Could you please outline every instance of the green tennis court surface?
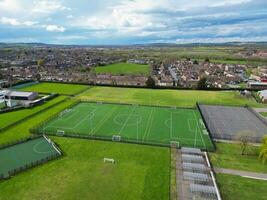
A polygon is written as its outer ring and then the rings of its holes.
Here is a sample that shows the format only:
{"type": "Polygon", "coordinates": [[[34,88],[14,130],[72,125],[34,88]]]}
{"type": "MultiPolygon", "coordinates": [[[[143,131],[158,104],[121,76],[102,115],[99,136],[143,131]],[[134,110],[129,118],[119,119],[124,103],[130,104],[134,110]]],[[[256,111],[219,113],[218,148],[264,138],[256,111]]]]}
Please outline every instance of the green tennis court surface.
{"type": "Polygon", "coordinates": [[[212,150],[213,146],[199,112],[193,109],[188,109],[157,107],[131,105],[111,104],[102,104],[82,102],[69,109],[63,111],[57,116],[43,125],[39,127],[38,132],[47,134],[71,136],[76,137],[86,137],[98,139],[112,139],[118,141],[141,143],[145,143],[155,145],[160,145],[169,146],[171,143],[178,146],[183,146],[198,147],[203,149],[212,150]]]}
{"type": "Polygon", "coordinates": [[[49,158],[53,156],[55,157],[61,153],[54,147],[52,143],[47,140],[43,137],[40,137],[26,142],[11,146],[6,148],[0,149],[0,175],[3,175],[4,177],[8,177],[10,173],[11,172],[15,170],[22,171],[22,168],[29,168],[32,164],[32,166],[36,165],[36,162],[49,158]]]}

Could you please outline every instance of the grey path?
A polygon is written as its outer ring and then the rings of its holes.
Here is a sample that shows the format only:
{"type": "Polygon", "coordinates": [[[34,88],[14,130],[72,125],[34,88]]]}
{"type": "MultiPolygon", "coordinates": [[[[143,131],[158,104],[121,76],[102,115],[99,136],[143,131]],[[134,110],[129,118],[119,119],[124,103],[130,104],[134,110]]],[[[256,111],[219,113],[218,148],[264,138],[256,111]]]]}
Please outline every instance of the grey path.
{"type": "MultiPolygon", "coordinates": [[[[267,107],[265,108],[253,108],[256,112],[260,114],[262,112],[267,112],[267,107]]],[[[267,117],[261,115],[262,117],[267,119],[267,117]]]]}
{"type": "Polygon", "coordinates": [[[216,173],[220,173],[234,175],[240,176],[248,178],[256,179],[265,180],[267,181],[267,174],[263,173],[250,172],[246,171],[237,170],[221,168],[213,168],[216,173]]]}
{"type": "Polygon", "coordinates": [[[265,108],[252,108],[257,112],[267,112],[267,107],[265,108]]]}

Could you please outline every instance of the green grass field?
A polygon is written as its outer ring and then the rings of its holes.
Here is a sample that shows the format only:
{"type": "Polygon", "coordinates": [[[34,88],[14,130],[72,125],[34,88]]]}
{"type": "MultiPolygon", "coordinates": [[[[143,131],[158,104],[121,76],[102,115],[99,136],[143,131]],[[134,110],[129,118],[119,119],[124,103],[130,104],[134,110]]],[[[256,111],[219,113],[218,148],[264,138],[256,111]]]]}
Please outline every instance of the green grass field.
{"type": "Polygon", "coordinates": [[[51,156],[59,154],[55,148],[44,138],[40,137],[20,144],[5,148],[0,150],[0,174],[3,174],[4,176],[8,176],[8,172],[15,169],[19,169],[20,167],[24,167],[25,165],[39,161],[48,157],[51,156]]]}
{"type": "Polygon", "coordinates": [[[144,65],[128,63],[115,63],[117,64],[113,64],[105,66],[100,66],[95,68],[95,72],[98,74],[108,74],[119,75],[123,74],[132,75],[144,75],[146,76],[150,74],[150,69],[149,65],[144,65]]]}
{"type": "Polygon", "coordinates": [[[260,180],[256,180],[245,178],[238,176],[222,174],[216,174],[217,181],[219,186],[222,198],[222,199],[227,200],[266,200],[266,195],[267,181],[260,180]]]}
{"type": "Polygon", "coordinates": [[[46,109],[51,106],[67,98],[64,96],[59,96],[49,101],[44,104],[30,108],[26,108],[21,110],[14,111],[0,114],[0,129],[15,123],[20,120],[24,119],[24,118],[34,114],[42,110],[46,109]]]}
{"type": "Polygon", "coordinates": [[[33,168],[17,175],[11,179],[0,182],[0,199],[3,200],[61,200],[86,199],[109,200],[169,200],[169,168],[170,158],[169,149],[165,148],[137,145],[122,144],[78,139],[64,138],[58,138],[54,137],[53,139],[61,148],[65,155],[59,159],[49,162],[44,165],[33,168]],[[103,162],[103,157],[114,158],[117,163],[113,164],[103,162]]]}
{"type": "Polygon", "coordinates": [[[40,83],[38,84],[32,85],[21,89],[19,90],[25,91],[29,91],[43,93],[56,93],[64,95],[74,95],[85,90],[90,87],[83,85],[69,84],[53,83],[40,83]]]}
{"type": "Polygon", "coordinates": [[[138,104],[155,105],[170,106],[187,107],[195,107],[197,102],[208,104],[233,105],[243,105],[247,104],[253,107],[263,107],[265,104],[260,104],[256,102],[253,98],[249,99],[240,95],[237,91],[211,91],[189,90],[180,90],[150,89],[121,88],[107,87],[92,87],[80,96],[81,99],[87,100],[109,102],[119,103],[117,102],[126,103],[138,104]]]}
{"type": "Polygon", "coordinates": [[[15,126],[13,126],[4,131],[0,133],[0,145],[15,141],[16,140],[20,140],[30,136],[30,134],[29,129],[34,126],[37,125],[43,121],[48,119],[52,115],[56,115],[54,114],[58,113],[73,103],[73,100],[67,100],[69,101],[65,101],[59,104],[54,106],[47,110],[45,110],[41,112],[37,115],[35,115],[18,124],[15,126]]]}
{"type": "Polygon", "coordinates": [[[265,117],[267,117],[267,112],[261,112],[260,114],[265,117]]]}
{"type": "Polygon", "coordinates": [[[211,142],[207,131],[198,111],[193,109],[175,109],[169,108],[127,105],[113,104],[100,104],[83,102],[75,106],[60,113],[57,117],[46,123],[38,129],[40,133],[53,134],[57,134],[58,130],[63,131],[65,135],[85,135],[91,138],[96,136],[106,138],[111,140],[113,135],[121,136],[121,140],[131,142],[165,145],[169,146],[171,141],[178,142],[180,146],[198,147],[204,149],[212,150],[213,146],[211,142]]]}
{"type": "Polygon", "coordinates": [[[259,147],[253,146],[249,146],[246,152],[244,152],[248,155],[241,155],[241,149],[240,145],[236,144],[218,143],[216,143],[216,152],[214,153],[209,153],[210,158],[213,165],[215,167],[227,168],[232,169],[249,171],[263,173],[267,173],[267,164],[263,164],[258,158],[259,151],[259,147]]]}

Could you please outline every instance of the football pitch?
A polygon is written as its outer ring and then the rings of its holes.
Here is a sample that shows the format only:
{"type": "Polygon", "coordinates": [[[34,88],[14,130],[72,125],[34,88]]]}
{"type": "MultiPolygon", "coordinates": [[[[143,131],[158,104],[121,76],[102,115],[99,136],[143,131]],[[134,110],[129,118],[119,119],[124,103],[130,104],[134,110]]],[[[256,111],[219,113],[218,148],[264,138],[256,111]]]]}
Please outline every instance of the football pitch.
{"type": "Polygon", "coordinates": [[[42,161],[46,159],[47,160],[53,158],[53,159],[61,154],[58,149],[56,149],[55,145],[54,147],[50,140],[44,137],[34,139],[19,144],[4,148],[0,150],[0,177],[9,177],[10,174],[16,173],[30,167],[33,167],[34,165],[41,164],[42,161]]]}
{"type": "Polygon", "coordinates": [[[165,107],[141,106],[133,105],[109,104],[83,102],[63,111],[52,119],[46,122],[37,129],[38,133],[43,133],[53,135],[57,135],[98,139],[111,140],[136,143],[156,145],[167,146],[175,146],[179,147],[183,146],[196,147],[208,150],[213,150],[213,146],[208,133],[198,110],[192,109],[173,108],[165,107]]]}

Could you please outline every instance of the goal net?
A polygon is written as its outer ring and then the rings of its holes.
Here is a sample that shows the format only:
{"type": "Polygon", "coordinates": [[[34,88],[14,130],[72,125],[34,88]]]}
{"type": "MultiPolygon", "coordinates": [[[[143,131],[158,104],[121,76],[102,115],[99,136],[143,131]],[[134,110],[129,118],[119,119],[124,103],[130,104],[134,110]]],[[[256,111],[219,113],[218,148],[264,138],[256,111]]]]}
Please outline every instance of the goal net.
{"type": "Polygon", "coordinates": [[[180,146],[179,142],[175,141],[170,141],[170,147],[173,148],[179,148],[180,146]]]}
{"type": "Polygon", "coordinates": [[[112,137],[112,141],[121,141],[121,136],[117,135],[113,135],[112,137]]]}
{"type": "Polygon", "coordinates": [[[59,136],[63,136],[65,133],[65,131],[61,130],[57,130],[57,133],[55,133],[59,136]]]}
{"type": "Polygon", "coordinates": [[[97,104],[102,104],[104,103],[99,101],[97,102],[95,103],[97,104]]]}

